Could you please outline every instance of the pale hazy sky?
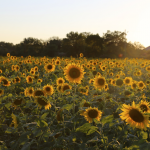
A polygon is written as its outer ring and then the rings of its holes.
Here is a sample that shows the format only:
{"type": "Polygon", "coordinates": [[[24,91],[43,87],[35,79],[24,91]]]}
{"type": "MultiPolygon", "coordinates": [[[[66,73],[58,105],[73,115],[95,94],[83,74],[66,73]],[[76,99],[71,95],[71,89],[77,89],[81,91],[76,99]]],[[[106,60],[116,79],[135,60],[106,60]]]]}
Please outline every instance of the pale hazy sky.
{"type": "Polygon", "coordinates": [[[98,34],[101,36],[109,30],[113,32],[114,31],[120,31],[122,32],[127,31],[127,41],[136,42],[140,42],[144,47],[150,46],[150,0],[0,0],[0,41],[11,42],[9,43],[17,44],[21,42],[25,38],[31,37],[46,40],[48,40],[50,37],[57,36],[61,39],[66,37],[66,34],[72,31],[80,33],[83,32],[89,32],[94,34],[98,34]]]}

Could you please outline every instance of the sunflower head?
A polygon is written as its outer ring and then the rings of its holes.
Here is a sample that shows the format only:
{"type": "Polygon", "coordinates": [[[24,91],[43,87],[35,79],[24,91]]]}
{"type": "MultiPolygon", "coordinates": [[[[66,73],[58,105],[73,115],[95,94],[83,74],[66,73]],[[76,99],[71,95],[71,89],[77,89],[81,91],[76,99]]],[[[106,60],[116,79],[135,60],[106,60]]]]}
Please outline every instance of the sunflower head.
{"type": "Polygon", "coordinates": [[[56,81],[57,85],[64,84],[65,80],[62,78],[58,78],[56,81]]]}
{"type": "Polygon", "coordinates": [[[66,79],[70,82],[77,83],[81,83],[81,81],[83,78],[85,73],[83,68],[78,65],[74,64],[68,64],[64,70],[64,74],[66,79]]]}
{"type": "Polygon", "coordinates": [[[98,109],[94,107],[95,108],[93,108],[90,107],[86,109],[84,113],[84,116],[86,120],[90,123],[92,123],[92,122],[94,118],[98,120],[99,121],[100,121],[102,112],[98,110],[98,109]]]}
{"type": "Polygon", "coordinates": [[[140,109],[144,112],[150,112],[150,110],[149,106],[150,106],[149,102],[147,102],[144,100],[145,101],[141,100],[141,102],[139,104],[140,109]]]}
{"type": "Polygon", "coordinates": [[[47,84],[47,85],[43,87],[43,89],[47,95],[52,95],[54,92],[53,86],[47,84]]]}
{"type": "Polygon", "coordinates": [[[131,106],[124,104],[123,103],[123,108],[120,110],[124,111],[120,114],[120,117],[121,119],[126,121],[128,125],[129,123],[131,127],[135,128],[135,127],[143,130],[144,129],[145,131],[147,126],[148,128],[149,124],[149,116],[143,114],[140,110],[138,106],[136,106],[134,101],[133,100],[132,106],[131,106]]]}
{"type": "Polygon", "coordinates": [[[41,96],[45,96],[46,94],[44,90],[38,89],[39,90],[35,90],[33,94],[33,97],[41,96]]]}
{"type": "Polygon", "coordinates": [[[95,88],[100,89],[101,89],[105,87],[106,81],[104,77],[98,76],[94,79],[94,84],[95,88]]]}
{"type": "Polygon", "coordinates": [[[40,108],[43,106],[45,107],[45,110],[51,108],[51,105],[45,97],[41,96],[37,96],[35,99],[36,102],[40,108]]]}
{"type": "MultiPolygon", "coordinates": [[[[64,93],[66,89],[67,90],[68,90],[72,88],[69,84],[65,83],[64,83],[61,88],[61,92],[64,93]]],[[[70,92],[65,93],[68,94],[70,94],[70,92]]]]}

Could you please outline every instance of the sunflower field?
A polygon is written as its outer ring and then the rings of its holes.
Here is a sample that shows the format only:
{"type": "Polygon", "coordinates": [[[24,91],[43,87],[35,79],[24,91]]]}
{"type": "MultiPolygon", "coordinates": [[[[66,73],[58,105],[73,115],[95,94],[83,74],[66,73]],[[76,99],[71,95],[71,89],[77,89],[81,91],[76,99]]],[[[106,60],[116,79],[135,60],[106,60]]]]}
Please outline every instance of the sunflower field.
{"type": "Polygon", "coordinates": [[[12,56],[8,52],[6,57],[1,57],[0,60],[0,149],[3,150],[127,150],[135,150],[139,149],[148,150],[150,149],[150,122],[149,118],[150,114],[150,60],[133,58],[117,59],[88,59],[84,57],[82,52],[78,58],[69,57],[69,58],[61,57],[47,58],[46,56],[42,57],[35,57],[29,56],[24,58],[23,56],[20,57],[12,56]]]}

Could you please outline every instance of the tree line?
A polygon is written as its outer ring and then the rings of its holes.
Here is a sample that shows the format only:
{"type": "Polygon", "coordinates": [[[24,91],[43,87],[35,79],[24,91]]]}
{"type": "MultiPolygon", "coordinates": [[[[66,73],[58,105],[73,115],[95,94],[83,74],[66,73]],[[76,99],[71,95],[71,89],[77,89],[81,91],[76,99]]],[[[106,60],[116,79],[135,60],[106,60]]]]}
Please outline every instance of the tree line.
{"type": "Polygon", "coordinates": [[[80,33],[71,31],[70,33],[66,34],[66,38],[60,39],[58,38],[60,37],[52,37],[45,41],[43,40],[31,37],[26,38],[18,44],[14,45],[13,43],[9,43],[2,41],[0,43],[0,56],[4,56],[8,53],[13,56],[23,56],[25,57],[30,55],[35,57],[42,56],[54,57],[59,56],[68,57],[72,56],[73,57],[78,57],[81,52],[84,56],[88,58],[92,57],[95,58],[118,58],[120,53],[123,57],[136,58],[141,56],[142,51],[145,47],[138,42],[136,42],[132,43],[127,41],[126,37],[127,33],[123,32],[117,31],[112,32],[108,30],[106,33],[103,33],[103,36],[99,36],[99,34],[93,34],[88,32],[84,32],[80,33]]]}

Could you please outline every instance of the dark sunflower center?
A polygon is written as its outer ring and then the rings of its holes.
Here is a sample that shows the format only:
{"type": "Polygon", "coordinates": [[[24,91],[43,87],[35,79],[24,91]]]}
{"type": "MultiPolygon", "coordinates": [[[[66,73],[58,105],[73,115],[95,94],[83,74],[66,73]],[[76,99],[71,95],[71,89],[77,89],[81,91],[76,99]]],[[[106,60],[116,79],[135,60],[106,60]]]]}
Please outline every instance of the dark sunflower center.
{"type": "Polygon", "coordinates": [[[119,79],[116,81],[116,85],[119,86],[121,86],[123,84],[123,80],[119,79]]]}
{"type": "Polygon", "coordinates": [[[29,93],[32,94],[33,92],[32,88],[31,90],[30,88],[29,93]]]}
{"type": "Polygon", "coordinates": [[[42,91],[38,90],[35,92],[35,96],[44,96],[44,93],[42,91]]]}
{"type": "Polygon", "coordinates": [[[124,94],[126,95],[130,95],[132,93],[129,91],[125,91],[124,94]]]}
{"type": "Polygon", "coordinates": [[[130,83],[130,80],[128,79],[127,78],[125,82],[127,83],[130,83]]]}
{"type": "Polygon", "coordinates": [[[20,105],[22,103],[22,99],[16,99],[14,102],[15,105],[20,105]]]}
{"type": "Polygon", "coordinates": [[[98,84],[100,85],[104,85],[105,82],[104,79],[98,79],[98,84]]]}
{"type": "Polygon", "coordinates": [[[143,87],[143,83],[141,83],[140,82],[139,87],[143,87]]]}
{"type": "Polygon", "coordinates": [[[143,112],[146,111],[147,113],[147,109],[148,110],[146,105],[142,104],[141,106],[140,104],[140,107],[143,112]]]}
{"type": "Polygon", "coordinates": [[[98,112],[94,109],[92,109],[88,111],[88,116],[91,118],[96,118],[98,116],[98,112]]]}
{"type": "Polygon", "coordinates": [[[52,69],[52,65],[48,65],[47,67],[48,69],[52,69]]]}
{"type": "Polygon", "coordinates": [[[2,90],[0,90],[0,95],[2,92],[2,90]]]}
{"type": "Polygon", "coordinates": [[[136,84],[135,83],[132,85],[134,89],[135,87],[136,89],[136,84]]]}
{"type": "Polygon", "coordinates": [[[2,80],[4,84],[8,84],[8,81],[5,79],[2,80]]]}
{"type": "Polygon", "coordinates": [[[15,78],[18,83],[19,79],[20,78],[15,78]]]}
{"type": "Polygon", "coordinates": [[[76,78],[80,77],[80,70],[76,68],[71,68],[69,72],[69,76],[72,78],[76,78]]]}
{"type": "Polygon", "coordinates": [[[59,83],[63,83],[63,81],[61,80],[59,80],[59,83]]]}
{"type": "Polygon", "coordinates": [[[90,104],[85,102],[83,106],[84,107],[90,107],[90,104]]]}
{"type": "Polygon", "coordinates": [[[144,117],[138,110],[134,109],[133,109],[129,111],[129,115],[132,119],[133,121],[138,122],[143,122],[144,121],[144,117]]]}
{"type": "Polygon", "coordinates": [[[63,86],[63,91],[68,90],[66,89],[70,89],[68,85],[64,85],[66,86],[63,86]]]}
{"type": "Polygon", "coordinates": [[[29,82],[32,82],[32,78],[30,78],[32,77],[28,78],[29,82]]]}
{"type": "Polygon", "coordinates": [[[93,75],[96,75],[97,73],[97,71],[93,71],[93,75]]]}
{"type": "Polygon", "coordinates": [[[48,103],[44,100],[41,98],[37,98],[38,105],[39,104],[43,106],[47,105],[48,103]]]}
{"type": "Polygon", "coordinates": [[[46,87],[46,91],[50,91],[50,87],[46,87]]]}

